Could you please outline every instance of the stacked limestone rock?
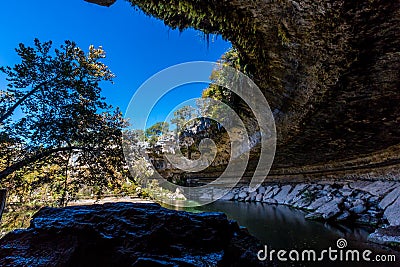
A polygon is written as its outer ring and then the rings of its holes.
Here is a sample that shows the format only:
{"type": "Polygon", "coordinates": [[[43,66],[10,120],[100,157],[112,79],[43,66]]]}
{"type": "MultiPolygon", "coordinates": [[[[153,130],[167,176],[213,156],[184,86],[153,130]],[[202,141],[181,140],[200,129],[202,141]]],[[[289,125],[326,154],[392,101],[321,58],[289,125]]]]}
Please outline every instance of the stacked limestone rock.
{"type": "MultiPolygon", "coordinates": [[[[380,181],[371,182],[367,181],[356,181],[354,182],[341,183],[297,184],[287,184],[283,185],[275,184],[268,184],[261,186],[254,192],[250,192],[248,186],[244,186],[234,189],[223,198],[226,200],[230,200],[250,202],[261,202],[271,204],[282,204],[305,210],[310,211],[305,217],[309,219],[322,220],[345,221],[384,227],[392,229],[393,238],[388,238],[391,240],[397,240],[400,245],[399,233],[393,234],[395,228],[400,228],[400,182],[380,181]]],[[[379,241],[371,235],[371,241],[379,241]]]]}
{"type": "Polygon", "coordinates": [[[234,189],[223,198],[226,200],[230,200],[250,202],[261,202],[269,204],[282,204],[305,210],[310,211],[305,217],[309,219],[323,220],[346,221],[384,227],[375,231],[369,238],[371,241],[383,244],[400,246],[400,183],[396,182],[384,181],[368,182],[370,181],[356,181],[347,183],[295,184],[287,184],[283,185],[275,184],[271,184],[260,186],[256,191],[250,192],[249,187],[245,186],[234,189]]]}

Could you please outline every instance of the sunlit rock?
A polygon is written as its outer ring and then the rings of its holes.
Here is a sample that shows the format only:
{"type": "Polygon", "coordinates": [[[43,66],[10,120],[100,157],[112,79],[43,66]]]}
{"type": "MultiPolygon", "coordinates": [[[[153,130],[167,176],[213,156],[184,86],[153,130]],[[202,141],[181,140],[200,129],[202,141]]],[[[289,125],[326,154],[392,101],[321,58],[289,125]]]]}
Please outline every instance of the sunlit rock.
{"type": "Polygon", "coordinates": [[[385,209],[397,199],[400,197],[400,186],[397,186],[397,187],[384,197],[380,203],[379,202],[379,207],[383,209],[385,209]]]}
{"type": "Polygon", "coordinates": [[[393,226],[397,226],[400,225],[400,196],[394,203],[387,207],[384,213],[385,218],[388,220],[389,224],[393,226]]]}
{"type": "Polygon", "coordinates": [[[286,199],[288,194],[292,188],[292,186],[290,185],[284,185],[286,186],[282,186],[280,191],[274,197],[274,199],[276,199],[278,203],[283,204],[285,204],[284,203],[286,199]]]}

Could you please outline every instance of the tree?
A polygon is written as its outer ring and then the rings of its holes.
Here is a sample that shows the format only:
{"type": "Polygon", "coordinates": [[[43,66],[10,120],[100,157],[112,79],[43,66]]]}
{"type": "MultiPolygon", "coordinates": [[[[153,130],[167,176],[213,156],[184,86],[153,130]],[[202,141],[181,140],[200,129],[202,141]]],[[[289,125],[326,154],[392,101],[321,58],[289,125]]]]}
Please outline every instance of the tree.
{"type": "Polygon", "coordinates": [[[174,112],[174,118],[171,119],[171,123],[175,124],[176,126],[176,131],[179,132],[186,123],[190,120],[196,117],[196,110],[194,107],[190,106],[183,106],[183,107],[179,109],[174,112]]]}
{"type": "Polygon", "coordinates": [[[1,67],[0,70],[6,74],[9,83],[6,90],[0,91],[0,146],[9,149],[0,156],[0,180],[2,184],[13,183],[7,177],[21,171],[28,173],[45,165],[54,164],[64,167],[59,170],[59,174],[64,178],[64,188],[68,188],[68,183],[72,183],[71,177],[81,177],[78,182],[94,185],[106,186],[113,180],[127,173],[124,167],[124,159],[122,151],[122,131],[127,125],[120,111],[107,104],[101,94],[100,82],[112,81],[114,75],[101,60],[105,57],[105,52],[101,47],[97,48],[90,46],[87,54],[73,42],[67,41],[57,49],[51,52],[52,42],[41,42],[35,38],[34,47],[28,47],[21,43],[16,50],[22,61],[13,67],[1,67]],[[12,117],[17,109],[21,109],[22,115],[18,118],[12,117]]]}
{"type": "Polygon", "coordinates": [[[156,136],[160,136],[165,133],[168,132],[169,128],[169,126],[168,122],[158,122],[151,126],[152,127],[147,128],[145,132],[147,137],[156,136]]]}
{"type": "Polygon", "coordinates": [[[169,130],[169,123],[165,122],[158,122],[146,129],[145,133],[146,137],[152,146],[153,145],[157,142],[157,141],[160,136],[168,132],[169,130]]]}

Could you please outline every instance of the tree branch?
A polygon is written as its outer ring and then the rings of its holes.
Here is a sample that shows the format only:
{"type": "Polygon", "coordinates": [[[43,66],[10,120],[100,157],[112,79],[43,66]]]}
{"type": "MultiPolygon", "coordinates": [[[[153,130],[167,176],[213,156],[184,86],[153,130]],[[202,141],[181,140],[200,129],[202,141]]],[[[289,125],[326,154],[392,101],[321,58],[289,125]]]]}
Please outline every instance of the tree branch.
{"type": "Polygon", "coordinates": [[[0,120],[0,124],[4,122],[7,118],[11,116],[17,107],[21,105],[24,101],[35,93],[39,88],[43,86],[50,81],[45,81],[37,85],[30,91],[22,97],[10,108],[3,114],[1,115],[0,120]]]}
{"type": "Polygon", "coordinates": [[[57,152],[70,151],[84,148],[82,147],[76,147],[73,146],[69,147],[60,147],[47,149],[30,157],[26,158],[15,163],[0,171],[0,182],[6,177],[16,171],[26,166],[39,160],[47,157],[57,152]]]}

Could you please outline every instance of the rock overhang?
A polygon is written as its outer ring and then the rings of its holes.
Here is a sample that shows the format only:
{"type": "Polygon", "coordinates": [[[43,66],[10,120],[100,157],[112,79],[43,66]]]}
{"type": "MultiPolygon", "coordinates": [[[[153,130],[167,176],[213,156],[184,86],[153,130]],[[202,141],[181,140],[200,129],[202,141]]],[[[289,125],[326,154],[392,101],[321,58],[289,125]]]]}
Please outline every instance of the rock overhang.
{"type": "MultiPolygon", "coordinates": [[[[182,29],[192,27],[207,33],[217,33],[232,43],[257,84],[262,90],[276,116],[278,134],[278,147],[272,172],[275,175],[344,175],[374,172],[383,173],[399,168],[400,163],[400,108],[398,104],[400,99],[400,34],[397,30],[400,25],[400,1],[369,0],[355,1],[331,0],[316,2],[311,0],[291,1],[247,1],[243,0],[225,1],[208,0],[199,2],[195,0],[176,1],[128,0],[132,5],[149,15],[162,19],[169,27],[182,29]]],[[[90,0],[97,3],[104,4],[102,0],[90,0]]]]}

